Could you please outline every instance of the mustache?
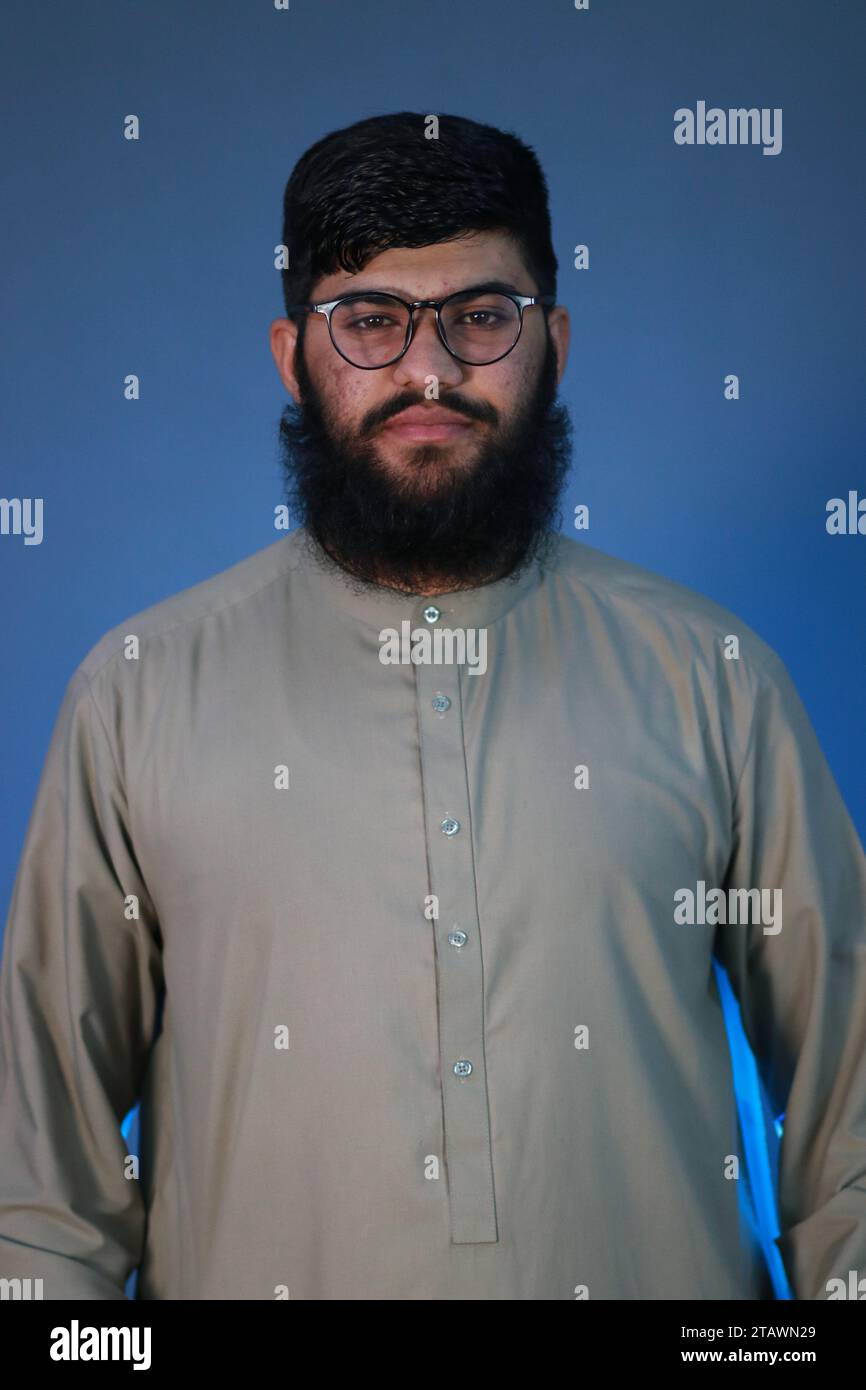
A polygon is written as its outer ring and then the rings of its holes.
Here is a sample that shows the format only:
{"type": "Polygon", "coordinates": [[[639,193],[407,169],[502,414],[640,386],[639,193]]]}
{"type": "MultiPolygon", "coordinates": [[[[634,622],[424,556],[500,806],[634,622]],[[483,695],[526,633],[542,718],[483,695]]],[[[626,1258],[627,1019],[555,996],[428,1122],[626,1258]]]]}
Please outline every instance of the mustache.
{"type": "MultiPolygon", "coordinates": [[[[424,406],[429,399],[423,395],[408,392],[393,398],[370,411],[359,427],[358,433],[362,438],[372,433],[381,425],[391,418],[414,406],[424,406]]],[[[485,423],[498,424],[499,412],[488,402],[475,401],[449,392],[446,398],[435,398],[435,404],[439,409],[452,410],[456,414],[485,423]]]]}

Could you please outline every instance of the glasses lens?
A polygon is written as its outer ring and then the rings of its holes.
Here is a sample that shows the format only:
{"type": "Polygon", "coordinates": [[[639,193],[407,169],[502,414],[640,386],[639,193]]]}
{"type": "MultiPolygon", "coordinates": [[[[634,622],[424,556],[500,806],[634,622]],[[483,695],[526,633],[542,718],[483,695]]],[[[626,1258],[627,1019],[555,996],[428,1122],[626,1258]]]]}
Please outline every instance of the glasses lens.
{"type": "Polygon", "coordinates": [[[339,351],[352,363],[361,367],[381,366],[399,356],[405,342],[410,314],[399,301],[388,295],[371,294],[363,297],[342,302],[336,306],[331,317],[331,331],[339,351]]]}
{"type": "Polygon", "coordinates": [[[520,312],[518,306],[506,296],[494,293],[469,292],[449,301],[443,308],[441,316],[443,332],[449,347],[460,358],[469,363],[482,364],[490,362],[504,355],[514,346],[520,332],[520,312]]]}

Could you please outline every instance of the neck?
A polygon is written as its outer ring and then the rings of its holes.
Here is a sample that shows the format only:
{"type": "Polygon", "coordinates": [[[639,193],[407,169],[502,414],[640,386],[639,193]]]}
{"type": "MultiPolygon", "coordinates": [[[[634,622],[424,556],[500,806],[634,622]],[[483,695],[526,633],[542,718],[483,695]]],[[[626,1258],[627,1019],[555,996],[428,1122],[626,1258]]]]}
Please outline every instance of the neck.
{"type": "Polygon", "coordinates": [[[449,576],[426,576],[422,579],[405,584],[380,571],[372,578],[355,574],[350,566],[338,553],[327,546],[322,546],[329,558],[343,570],[354,578],[361,578],[366,582],[417,597],[433,597],[443,594],[474,588],[504,576],[495,574],[488,579],[467,583],[449,576]]]}

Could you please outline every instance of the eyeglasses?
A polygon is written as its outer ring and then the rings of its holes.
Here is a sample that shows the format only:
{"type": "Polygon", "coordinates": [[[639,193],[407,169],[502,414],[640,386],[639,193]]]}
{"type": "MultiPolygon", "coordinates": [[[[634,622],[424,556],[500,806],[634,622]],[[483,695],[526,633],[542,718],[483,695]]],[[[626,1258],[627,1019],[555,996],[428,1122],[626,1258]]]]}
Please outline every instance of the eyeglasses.
{"type": "Polygon", "coordinates": [[[318,312],[326,317],[333,347],[349,364],[364,370],[380,369],[398,361],[408,349],[414,335],[416,310],[434,308],[439,336],[449,355],[468,365],[489,365],[504,358],[515,346],[522,332],[524,309],[536,305],[554,305],[554,295],[524,296],[481,285],[451,294],[441,300],[406,301],[397,296],[379,292],[357,292],[328,302],[292,305],[288,312],[318,312]]]}

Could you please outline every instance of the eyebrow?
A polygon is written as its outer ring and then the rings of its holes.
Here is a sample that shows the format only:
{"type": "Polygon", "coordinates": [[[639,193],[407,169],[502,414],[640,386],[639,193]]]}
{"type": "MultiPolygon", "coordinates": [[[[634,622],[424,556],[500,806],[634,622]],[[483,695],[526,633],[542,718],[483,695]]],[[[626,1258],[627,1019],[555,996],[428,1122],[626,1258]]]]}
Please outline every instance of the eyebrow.
{"type": "MultiPolygon", "coordinates": [[[[517,287],[509,282],[494,280],[490,280],[480,283],[473,283],[449,293],[453,294],[471,292],[488,293],[497,292],[511,294],[520,294],[521,292],[517,287]]],[[[341,298],[348,294],[391,294],[412,303],[412,297],[403,289],[390,286],[382,287],[362,286],[361,288],[347,289],[341,294],[332,296],[332,298],[341,298]]]]}

